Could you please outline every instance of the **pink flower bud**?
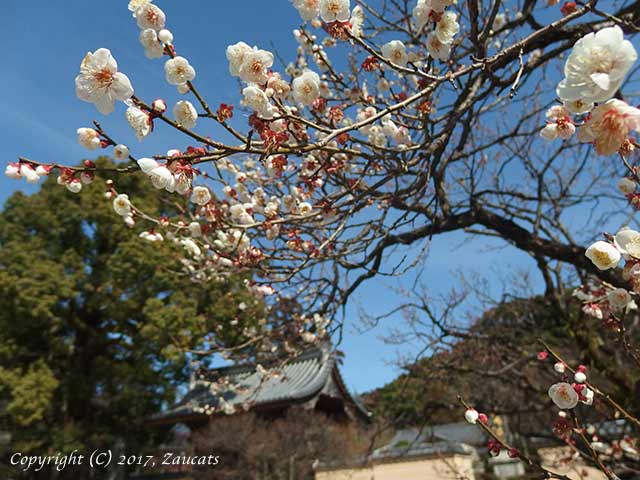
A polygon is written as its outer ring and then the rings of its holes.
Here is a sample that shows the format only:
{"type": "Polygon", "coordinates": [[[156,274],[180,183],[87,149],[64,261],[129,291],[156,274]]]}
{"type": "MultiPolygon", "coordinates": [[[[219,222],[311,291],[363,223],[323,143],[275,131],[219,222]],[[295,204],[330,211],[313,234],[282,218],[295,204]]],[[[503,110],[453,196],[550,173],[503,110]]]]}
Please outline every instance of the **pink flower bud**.
{"type": "Polygon", "coordinates": [[[152,106],[152,110],[157,113],[161,114],[165,112],[167,108],[167,105],[165,101],[161,99],[157,99],[153,101],[152,106]]]}

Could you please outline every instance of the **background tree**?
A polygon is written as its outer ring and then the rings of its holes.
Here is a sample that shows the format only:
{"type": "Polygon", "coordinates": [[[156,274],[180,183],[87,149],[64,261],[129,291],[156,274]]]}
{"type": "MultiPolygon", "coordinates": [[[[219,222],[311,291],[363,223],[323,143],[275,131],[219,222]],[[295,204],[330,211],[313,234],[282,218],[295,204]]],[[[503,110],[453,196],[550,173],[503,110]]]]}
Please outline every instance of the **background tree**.
{"type": "Polygon", "coordinates": [[[276,419],[264,419],[252,413],[241,414],[231,417],[216,418],[209,428],[195,433],[192,440],[196,454],[206,455],[214,452],[221,458],[220,465],[200,472],[198,478],[215,480],[263,480],[296,479],[310,480],[314,479],[313,466],[316,462],[340,462],[350,460],[356,455],[366,450],[368,433],[359,426],[348,423],[342,424],[320,412],[308,411],[298,408],[291,408],[285,417],[276,419]]]}
{"type": "MultiPolygon", "coordinates": [[[[640,367],[640,354],[629,343],[638,318],[631,312],[632,298],[640,293],[640,232],[626,232],[614,243],[610,236],[584,252],[595,236],[631,221],[627,209],[640,205],[636,131],[640,131],[640,109],[633,107],[637,53],[631,42],[639,31],[640,2],[636,0],[572,2],[522,0],[508,5],[504,2],[406,0],[357,2],[347,0],[293,1],[304,23],[293,33],[300,47],[289,63],[277,64],[274,54],[232,38],[226,52],[230,75],[240,77],[242,104],[250,113],[246,123],[234,118],[232,106],[205,99],[197,87],[198,77],[167,26],[167,17],[157,4],[141,0],[130,2],[147,58],[165,58],[164,77],[184,95],[172,109],[146,92],[136,92],[107,49],[99,49],[85,56],[75,83],[79,99],[94,103],[100,113],[110,114],[116,101],[126,101],[126,119],[140,140],[152,134],[154,123],[182,132],[195,146],[162,154],[120,155],[136,163],[119,169],[125,173],[143,172],[157,188],[171,191],[180,202],[189,197],[190,204],[167,218],[146,212],[131,190],[131,199],[143,224],[192,242],[205,254],[183,259],[195,280],[203,281],[241,272],[276,294],[267,301],[273,304],[296,297],[303,307],[279,328],[253,334],[255,347],[295,353],[292,342],[316,343],[329,333],[341,334],[340,312],[360,285],[376,275],[399,275],[422,263],[432,238],[457,232],[466,239],[491,237],[529,256],[539,271],[547,298],[571,329],[579,354],[616,384],[616,394],[629,395],[637,376],[619,373],[630,362],[640,367]],[[566,286],[583,285],[584,310],[613,330],[585,336],[562,293],[566,286]],[[574,222],[577,207],[592,213],[584,222],[574,222]],[[184,226],[195,217],[201,226],[198,236],[184,226]],[[624,253],[625,271],[615,271],[624,253]],[[265,338],[285,334],[286,340],[265,338]],[[606,363],[612,351],[616,362],[606,363]]],[[[32,181],[55,170],[61,185],[78,193],[82,176],[105,170],[86,165],[76,168],[23,157],[7,166],[7,175],[32,181]]],[[[455,349],[450,339],[469,327],[467,318],[430,337],[417,333],[427,343],[422,350],[455,349]]],[[[102,144],[124,151],[96,122],[96,129],[80,129],[79,142],[91,150],[102,144]]],[[[574,401],[587,384],[563,373],[563,390],[574,401]]],[[[498,315],[494,323],[515,324],[514,333],[531,324],[527,316],[498,315]]],[[[498,346],[496,358],[507,363],[496,370],[507,372],[515,342],[498,346]]],[[[421,310],[429,328],[443,325],[427,306],[421,310]]],[[[555,323],[533,323],[539,337],[555,323]]],[[[475,352],[484,367],[492,368],[492,359],[475,352]]],[[[484,330],[469,330],[486,347],[484,330]]],[[[130,193],[119,179],[112,193],[130,193]]],[[[640,426],[621,406],[617,412],[640,426]]],[[[608,395],[598,395],[605,404],[612,405],[608,395]]]]}
{"type": "MultiPolygon", "coordinates": [[[[143,420],[174,399],[175,391],[188,374],[187,350],[205,345],[213,331],[230,346],[243,341],[242,328],[252,326],[263,313],[263,306],[249,296],[240,277],[195,287],[188,276],[180,275],[177,248],[170,242],[140,242],[137,233],[123,224],[114,224],[111,202],[105,201],[103,185],[86,185],[86,194],[77,197],[49,180],[36,195],[27,196],[17,193],[10,197],[0,217],[0,396],[3,407],[0,411],[1,428],[11,434],[11,450],[28,453],[65,452],[77,449],[83,453],[97,447],[113,447],[120,438],[133,452],[151,437],[143,427],[143,420]],[[245,300],[245,310],[237,308],[245,300]]],[[[158,196],[149,183],[132,176],[126,182],[148,209],[159,215],[180,207],[158,196]]],[[[114,165],[104,158],[97,165],[108,169],[114,165]]],[[[65,473],[77,476],[78,471],[65,473]]]]}
{"type": "MultiPolygon", "coordinates": [[[[554,367],[555,359],[547,355],[545,344],[562,355],[568,365],[586,365],[590,381],[613,396],[626,411],[637,417],[640,412],[637,392],[640,375],[633,358],[624,351],[620,331],[609,323],[586,314],[580,309],[580,301],[566,292],[557,296],[549,295],[502,298],[477,316],[462,311],[460,294],[454,295],[445,302],[438,302],[424,294],[403,306],[405,324],[398,327],[388,341],[397,344],[416,343],[424,348],[418,358],[403,357],[402,374],[392,382],[365,395],[365,402],[377,416],[375,439],[385,439],[398,428],[424,428],[434,424],[461,422],[459,395],[480,411],[507,422],[512,439],[521,450],[535,453],[541,441],[560,444],[563,440],[552,433],[559,417],[556,410],[549,407],[548,388],[563,376],[554,367]]],[[[580,405],[573,410],[583,424],[596,423],[621,417],[615,408],[600,400],[589,406],[580,405]]],[[[621,439],[605,429],[598,434],[600,441],[612,446],[621,439]]],[[[627,330],[629,344],[638,344],[637,320],[633,320],[627,330]]],[[[618,471],[637,470],[637,461],[628,459],[619,461],[618,471]]],[[[574,441],[573,445],[585,459],[590,457],[589,446],[574,441]]],[[[636,439],[637,425],[629,421],[622,431],[636,439]]]]}

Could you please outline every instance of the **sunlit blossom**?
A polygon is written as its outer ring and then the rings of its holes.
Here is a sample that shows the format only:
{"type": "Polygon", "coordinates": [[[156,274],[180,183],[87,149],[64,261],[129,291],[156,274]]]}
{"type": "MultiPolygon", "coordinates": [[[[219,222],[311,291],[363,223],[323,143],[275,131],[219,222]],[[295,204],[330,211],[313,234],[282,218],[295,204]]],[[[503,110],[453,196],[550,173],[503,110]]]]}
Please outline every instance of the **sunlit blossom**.
{"type": "Polygon", "coordinates": [[[114,105],[117,100],[125,101],[133,95],[134,91],[127,76],[118,71],[117,63],[108,49],[102,48],[92,53],[87,53],[80,66],[80,74],[75,78],[76,94],[81,100],[95,104],[96,108],[103,114],[108,114],[114,111],[114,105]]]}
{"type": "Polygon", "coordinates": [[[181,85],[193,80],[196,75],[195,69],[190,64],[186,58],[179,56],[168,60],[165,64],[165,74],[167,82],[173,85],[181,85]]]}
{"type": "Polygon", "coordinates": [[[627,73],[637,58],[637,54],[631,42],[624,39],[622,29],[618,26],[613,26],[589,33],[576,42],[564,68],[565,79],[561,81],[557,89],[558,96],[564,101],[570,101],[581,100],[588,103],[605,101],[611,98],[622,83],[627,73]]]}
{"type": "Polygon", "coordinates": [[[621,257],[621,253],[613,244],[603,241],[597,241],[588,248],[585,253],[586,257],[590,259],[598,269],[603,270],[614,268],[619,264],[621,257]]]}
{"type": "Polygon", "coordinates": [[[548,391],[548,395],[557,406],[562,409],[572,409],[578,404],[578,395],[572,386],[564,381],[560,383],[557,383],[551,386],[548,391]]]}

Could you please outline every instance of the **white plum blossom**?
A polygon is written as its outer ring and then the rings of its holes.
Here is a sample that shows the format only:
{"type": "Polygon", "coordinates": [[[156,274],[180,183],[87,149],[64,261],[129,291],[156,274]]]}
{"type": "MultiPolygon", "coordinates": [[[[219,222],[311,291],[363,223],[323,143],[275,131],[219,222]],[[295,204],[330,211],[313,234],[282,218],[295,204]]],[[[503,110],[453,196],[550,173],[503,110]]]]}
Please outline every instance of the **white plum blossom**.
{"type": "Polygon", "coordinates": [[[22,163],[20,166],[20,176],[25,179],[29,183],[37,183],[41,177],[35,172],[37,171],[31,165],[26,163],[22,163]]]}
{"type": "Polygon", "coordinates": [[[556,362],[554,365],[554,371],[556,371],[558,373],[562,374],[564,373],[566,369],[566,365],[562,362],[556,362]]]}
{"type": "Polygon", "coordinates": [[[195,221],[189,224],[188,227],[190,235],[195,238],[203,236],[202,235],[202,228],[200,223],[195,221]]]}
{"type": "Polygon", "coordinates": [[[329,23],[337,21],[340,22],[345,22],[349,20],[350,14],[350,0],[320,0],[320,15],[323,21],[329,23]]]}
{"type": "Polygon", "coordinates": [[[211,193],[207,187],[201,186],[197,186],[193,188],[192,194],[190,198],[191,202],[192,202],[198,205],[205,205],[212,199],[211,193]]]}
{"type": "Polygon", "coordinates": [[[228,46],[226,50],[226,56],[229,62],[229,71],[232,76],[239,76],[239,71],[242,64],[244,60],[245,55],[252,51],[252,48],[244,42],[240,42],[228,46]]]}
{"type": "Polygon", "coordinates": [[[311,105],[320,95],[320,78],[318,74],[310,70],[307,70],[294,79],[292,83],[292,88],[293,96],[296,102],[303,105],[311,105]]]}
{"type": "Polygon", "coordinates": [[[244,88],[242,92],[243,96],[243,103],[253,109],[261,118],[270,119],[274,117],[275,110],[269,99],[264,91],[255,85],[251,85],[244,88]]]}
{"type": "Polygon", "coordinates": [[[40,177],[49,175],[53,167],[50,166],[38,165],[35,170],[36,172],[40,177]]]}
{"type": "Polygon", "coordinates": [[[167,82],[172,85],[181,85],[193,80],[196,75],[195,69],[191,66],[186,58],[179,56],[167,60],[165,64],[165,74],[167,82]]]}
{"type": "Polygon", "coordinates": [[[450,11],[446,11],[436,25],[435,34],[438,39],[444,44],[450,44],[453,42],[454,36],[458,33],[460,28],[457,19],[457,13],[450,11]]]}
{"type": "Polygon", "coordinates": [[[80,179],[83,184],[88,184],[92,183],[94,179],[94,175],[93,172],[82,172],[80,175],[80,179]]]}
{"type": "Polygon", "coordinates": [[[137,23],[140,29],[152,29],[159,31],[163,29],[165,25],[166,17],[163,11],[157,6],[150,3],[145,3],[135,10],[135,16],[137,23]]]}
{"type": "Polygon", "coordinates": [[[80,74],[75,78],[76,94],[81,100],[94,104],[99,111],[105,115],[114,111],[115,100],[126,101],[133,95],[134,91],[128,77],[117,70],[117,63],[108,49],[101,48],[92,53],[88,52],[81,63],[80,68],[80,74]]]}
{"type": "Polygon", "coordinates": [[[130,126],[133,128],[137,137],[140,141],[150,134],[152,127],[152,122],[148,113],[133,105],[132,105],[125,111],[125,117],[130,126]]]}
{"type": "Polygon", "coordinates": [[[579,115],[587,113],[594,108],[594,102],[586,102],[580,98],[576,100],[568,101],[564,101],[563,105],[567,110],[571,114],[579,115]]]}
{"type": "Polygon", "coordinates": [[[621,253],[613,244],[603,241],[597,241],[588,248],[585,253],[586,257],[590,259],[599,270],[606,270],[617,267],[621,258],[621,253]]]}
{"type": "Polygon", "coordinates": [[[468,423],[472,424],[476,424],[479,418],[479,414],[476,409],[470,408],[465,411],[465,419],[468,423]]]}
{"type": "Polygon", "coordinates": [[[434,31],[427,36],[427,49],[431,57],[438,59],[443,61],[448,59],[450,55],[451,48],[451,44],[447,44],[440,41],[434,31]]]}
{"type": "Polygon", "coordinates": [[[151,158],[141,158],[137,160],[137,162],[140,168],[144,173],[148,174],[154,169],[158,167],[159,165],[157,161],[151,158]]]}
{"type": "Polygon", "coordinates": [[[617,288],[612,290],[607,293],[607,299],[612,307],[617,310],[621,310],[626,308],[630,306],[633,300],[630,294],[626,289],[622,288],[617,288]]]}
{"type": "Polygon", "coordinates": [[[128,6],[128,10],[132,12],[133,12],[133,16],[135,17],[135,13],[138,9],[139,8],[146,4],[151,3],[152,3],[152,0],[130,0],[128,6]]]}
{"type": "Polygon", "coordinates": [[[191,239],[187,238],[185,238],[180,241],[180,242],[188,253],[196,257],[200,256],[202,252],[198,245],[197,246],[196,242],[191,239]]]}
{"type": "Polygon", "coordinates": [[[178,124],[182,125],[184,128],[191,129],[195,127],[198,116],[197,112],[195,108],[190,101],[183,100],[177,102],[173,109],[173,113],[176,120],[178,124]]]}
{"type": "Polygon", "coordinates": [[[555,140],[558,136],[558,129],[556,124],[554,123],[547,123],[540,132],[540,136],[545,139],[551,141],[551,140],[555,140]]]}
{"type": "Polygon", "coordinates": [[[192,184],[191,182],[191,178],[183,173],[179,173],[175,175],[175,191],[179,194],[183,195],[187,193],[190,189],[192,184]]]}
{"type": "Polygon", "coordinates": [[[578,404],[578,394],[570,384],[565,382],[561,382],[553,385],[549,388],[548,393],[549,396],[556,405],[561,409],[572,409],[578,404]]]}
{"type": "Polygon", "coordinates": [[[600,155],[611,155],[618,152],[628,138],[631,131],[640,132],[640,109],[630,106],[624,101],[616,99],[611,99],[595,108],[587,122],[580,129],[580,140],[586,142],[593,142],[597,153],[600,155]]]}
{"type": "Polygon", "coordinates": [[[66,186],[67,190],[73,193],[79,193],[82,189],[82,182],[77,178],[73,178],[66,182],[65,184],[65,188],[66,186]]]}
{"type": "Polygon", "coordinates": [[[320,12],[320,0],[292,0],[293,5],[297,10],[303,20],[308,21],[313,20],[317,18],[320,12]]]}
{"type": "Polygon", "coordinates": [[[301,202],[298,206],[298,213],[303,216],[311,214],[313,210],[313,208],[311,204],[307,202],[301,202]]]}
{"type": "Polygon", "coordinates": [[[119,144],[114,147],[113,151],[114,157],[117,160],[124,160],[128,158],[130,153],[128,147],[123,144],[119,144]]]}
{"type": "Polygon", "coordinates": [[[249,225],[255,222],[250,213],[247,210],[246,206],[242,204],[234,204],[229,209],[229,213],[233,222],[242,225],[249,225]]]}
{"type": "Polygon", "coordinates": [[[148,241],[153,242],[163,241],[163,237],[160,233],[156,232],[155,232],[144,231],[139,234],[139,237],[148,241]]]}
{"type": "Polygon", "coordinates": [[[20,169],[20,164],[18,163],[8,163],[5,169],[5,175],[10,178],[15,179],[19,179],[21,178],[20,169]]]}
{"type": "Polygon", "coordinates": [[[431,22],[433,18],[443,13],[445,7],[438,8],[442,6],[434,4],[439,2],[433,2],[429,0],[419,0],[413,10],[412,14],[418,29],[422,30],[427,24],[431,22]]]}
{"type": "Polygon", "coordinates": [[[115,212],[119,215],[124,217],[130,215],[132,210],[130,201],[127,194],[119,194],[114,198],[113,203],[113,207],[115,212]]]}
{"type": "Polygon", "coordinates": [[[350,20],[348,21],[351,25],[351,32],[354,36],[358,37],[362,36],[363,32],[363,26],[365,18],[364,11],[360,5],[356,5],[352,11],[350,20]]]}
{"type": "Polygon", "coordinates": [[[582,306],[582,311],[586,314],[595,318],[601,321],[604,317],[603,312],[602,310],[598,304],[586,304],[582,306]]]}
{"type": "Polygon", "coordinates": [[[161,114],[165,112],[167,108],[167,105],[165,101],[161,99],[157,99],[152,102],[152,110],[157,113],[161,114]]]}
{"type": "Polygon", "coordinates": [[[85,127],[77,129],[77,135],[78,143],[85,148],[91,150],[95,150],[101,146],[101,142],[99,134],[95,129],[85,127]]]}
{"type": "Polygon", "coordinates": [[[248,83],[254,83],[260,85],[264,85],[267,81],[268,77],[267,72],[269,68],[273,65],[274,58],[272,53],[265,50],[254,48],[243,55],[243,59],[238,71],[239,78],[248,83]]]}
{"type": "Polygon", "coordinates": [[[622,177],[618,182],[617,187],[622,193],[626,195],[634,193],[637,187],[636,182],[627,177],[622,177]]]}
{"type": "Polygon", "coordinates": [[[392,136],[393,140],[400,146],[404,146],[407,147],[412,145],[412,141],[410,132],[408,128],[402,126],[397,128],[395,132],[392,136]]]}
{"type": "Polygon", "coordinates": [[[167,29],[163,29],[158,32],[158,40],[163,44],[171,44],[173,41],[174,37],[171,31],[167,29]]]}
{"type": "Polygon", "coordinates": [[[418,29],[421,30],[426,25],[432,21],[435,22],[441,17],[447,7],[456,3],[456,0],[418,0],[416,5],[413,10],[412,14],[418,29]]]}
{"type": "Polygon", "coordinates": [[[590,302],[594,301],[595,297],[592,293],[586,292],[581,288],[576,288],[572,294],[572,296],[574,296],[583,302],[590,302]]]}
{"type": "Polygon", "coordinates": [[[617,249],[622,255],[628,256],[636,258],[640,258],[640,232],[626,227],[624,227],[618,231],[614,238],[614,242],[617,249]]]}
{"type": "Polygon", "coordinates": [[[586,380],[587,378],[585,373],[581,371],[577,371],[574,375],[574,379],[576,383],[581,383],[579,384],[586,382],[586,380]]]}
{"type": "Polygon", "coordinates": [[[392,40],[382,46],[381,51],[383,57],[392,63],[399,66],[406,66],[409,58],[407,54],[405,45],[401,41],[397,40],[392,40]]]}
{"type": "Polygon", "coordinates": [[[150,59],[161,58],[164,53],[164,48],[159,41],[157,32],[153,29],[145,29],[140,32],[139,40],[145,51],[145,56],[150,59]]]}
{"type": "Polygon", "coordinates": [[[164,165],[160,165],[149,172],[149,177],[153,185],[157,189],[163,189],[171,186],[172,182],[174,179],[172,172],[164,165]]]}
{"type": "Polygon", "coordinates": [[[503,28],[506,24],[507,22],[507,18],[506,14],[501,12],[496,15],[492,24],[492,29],[494,32],[499,30],[503,28]]]}
{"type": "Polygon", "coordinates": [[[546,117],[548,122],[544,128],[540,131],[540,136],[548,140],[553,140],[559,137],[560,138],[565,139],[569,138],[575,133],[576,129],[569,112],[566,107],[559,105],[553,105],[546,113],[546,117]]]}
{"type": "Polygon", "coordinates": [[[637,54],[631,42],[623,38],[623,33],[620,27],[612,26],[588,34],[576,42],[564,68],[565,77],[558,86],[557,91],[558,97],[564,101],[582,100],[586,102],[602,102],[611,98],[623,82],[625,76],[637,58],[637,54]]]}

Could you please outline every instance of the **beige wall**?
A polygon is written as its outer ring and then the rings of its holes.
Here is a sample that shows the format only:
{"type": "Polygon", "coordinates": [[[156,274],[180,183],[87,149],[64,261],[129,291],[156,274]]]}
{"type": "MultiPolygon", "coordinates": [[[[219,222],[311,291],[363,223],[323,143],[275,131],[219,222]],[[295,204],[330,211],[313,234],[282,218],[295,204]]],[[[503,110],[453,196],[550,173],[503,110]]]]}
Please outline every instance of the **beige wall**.
{"type": "Polygon", "coordinates": [[[537,451],[540,456],[542,466],[555,473],[567,476],[573,480],[606,480],[607,478],[605,474],[599,470],[590,466],[586,466],[583,461],[566,461],[571,459],[573,451],[570,447],[555,447],[553,448],[544,448],[537,451]]]}
{"type": "Polygon", "coordinates": [[[468,455],[456,455],[450,456],[426,459],[406,459],[402,461],[376,464],[360,468],[345,469],[316,472],[315,479],[320,480],[438,480],[458,480],[464,478],[468,480],[475,480],[472,465],[472,458],[468,455]]]}

